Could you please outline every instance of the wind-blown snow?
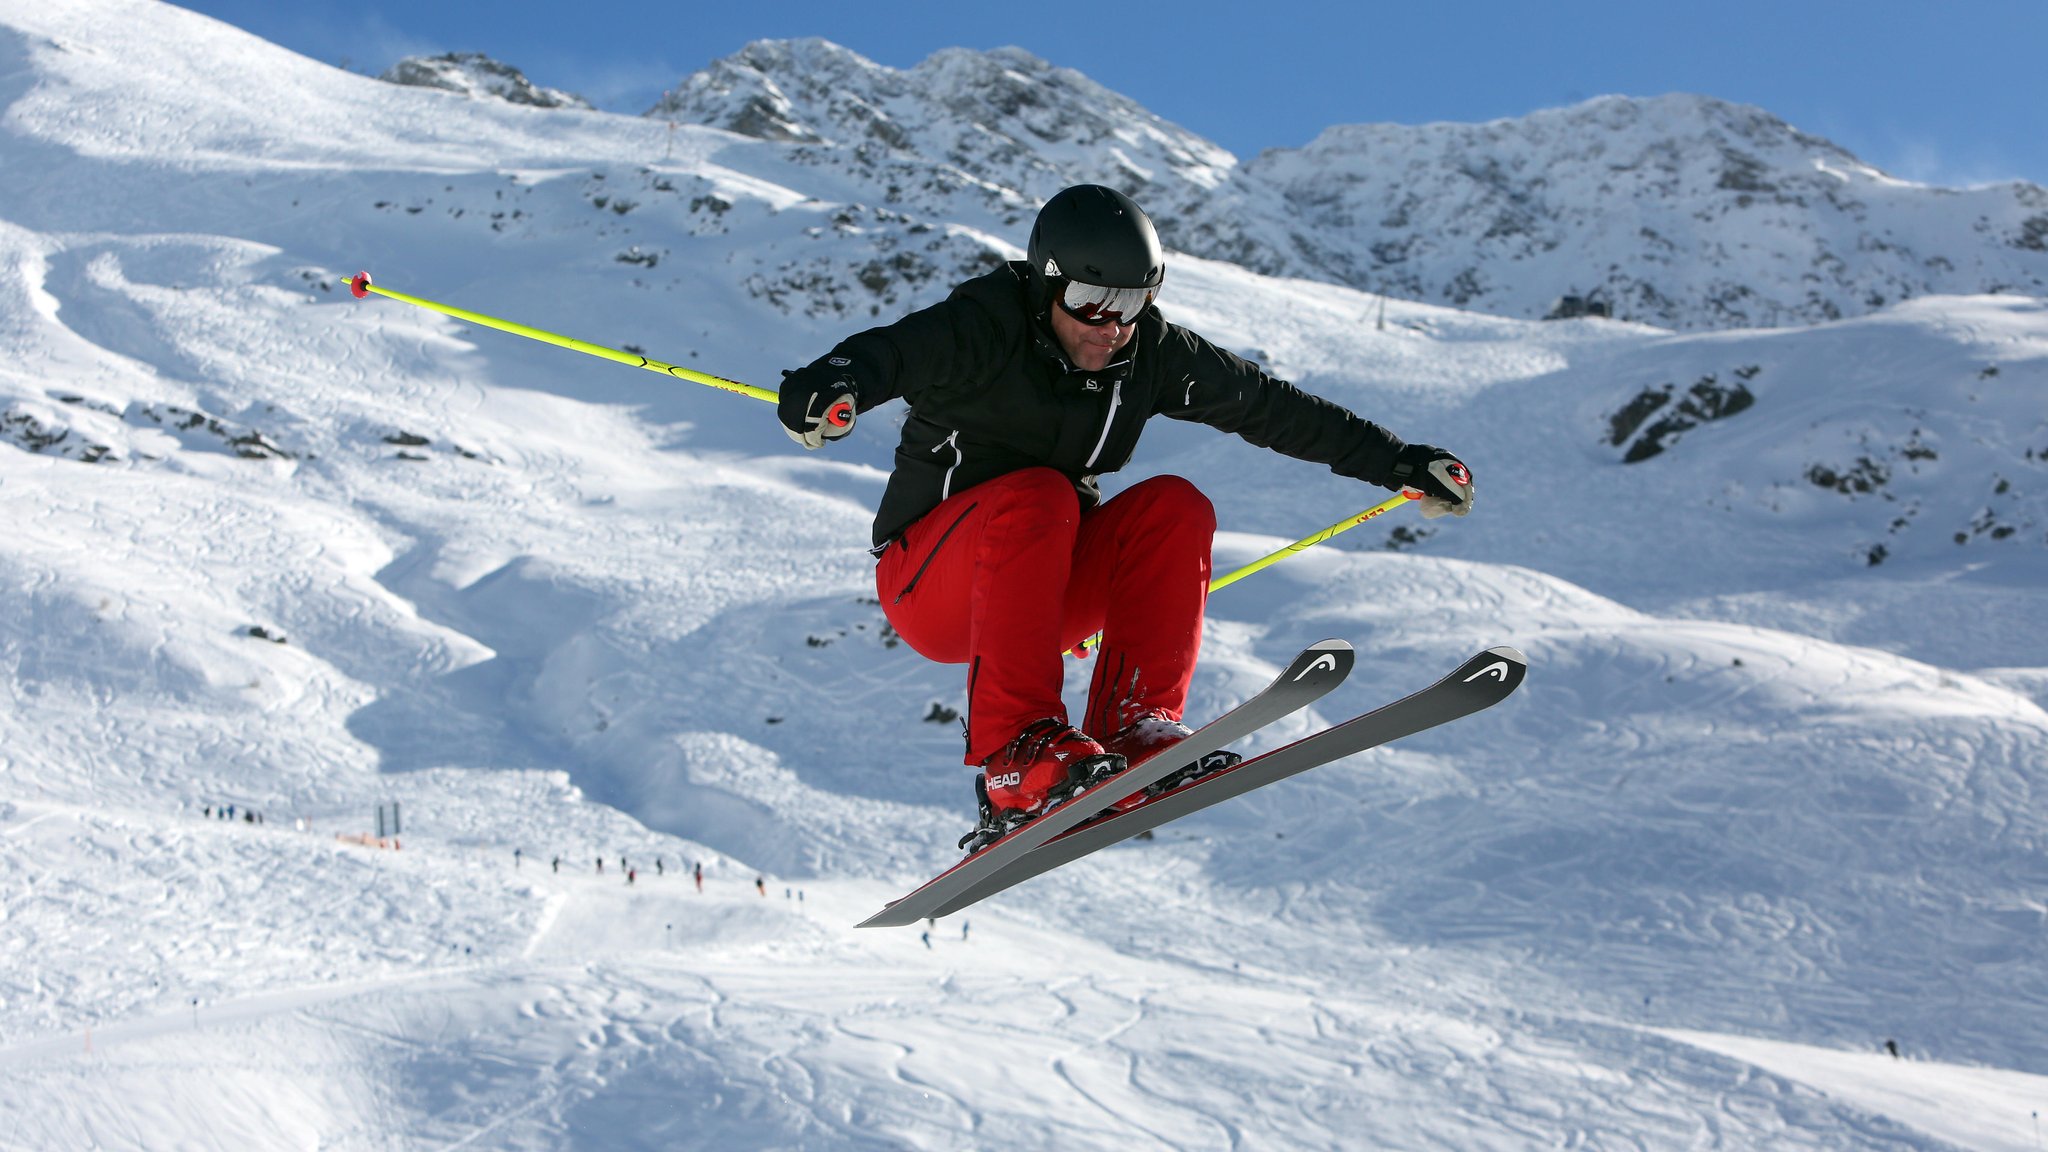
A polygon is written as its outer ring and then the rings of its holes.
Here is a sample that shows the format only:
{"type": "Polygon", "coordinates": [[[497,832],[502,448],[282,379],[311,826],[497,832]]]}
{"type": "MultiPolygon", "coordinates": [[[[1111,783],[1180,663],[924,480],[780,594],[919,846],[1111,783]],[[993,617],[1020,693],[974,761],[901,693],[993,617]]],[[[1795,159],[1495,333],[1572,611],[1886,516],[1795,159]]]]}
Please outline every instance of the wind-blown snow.
{"type": "MultiPolygon", "coordinates": [[[[0,1],[0,1116],[0,1147],[1538,1148],[2036,1149],[2048,1065],[2042,783],[2048,760],[2048,318],[2036,287],[1885,301],[1819,325],[1727,329],[1728,315],[1548,324],[1452,309],[1176,252],[1162,307],[1276,372],[1472,462],[1481,496],[1467,519],[1384,518],[1215,595],[1190,712],[1242,700],[1303,644],[1336,635],[1362,651],[1351,682],[1254,748],[1397,696],[1495,642],[1530,655],[1524,691],[1493,711],[1248,796],[1027,884],[927,930],[856,933],[850,926],[948,860],[972,808],[956,730],[962,675],[909,653],[885,626],[864,547],[901,413],[883,408],[827,453],[795,450],[764,405],[346,292],[347,275],[759,384],[1017,250],[1037,198],[1119,153],[1163,203],[1208,180],[1216,215],[1254,232],[1297,224],[1229,191],[1255,169],[1323,188],[1345,150],[1361,202],[1385,199],[1365,128],[1245,165],[1081,77],[1016,53],[946,53],[905,81],[821,42],[755,46],[681,87],[700,111],[797,61],[822,61],[902,135],[862,160],[797,92],[775,134],[469,99],[339,73],[172,6],[133,0],[0,1]],[[982,100],[942,118],[931,94],[979,84],[982,100]],[[376,813],[396,803],[404,829],[376,847],[376,813]]],[[[1195,426],[1152,428],[1130,475],[1191,475],[1219,504],[1218,565],[1233,568],[1383,495],[1195,426]]],[[[1648,101],[1416,132],[1613,153],[1671,117],[1722,116],[1727,106],[1648,101]]],[[[1842,179],[1895,190],[1930,236],[1969,235],[1995,192],[1907,188],[1835,156],[1842,179]]],[[[1794,188],[1827,145],[1754,149],[1748,180],[1794,188]]],[[[1768,288],[1804,275],[1731,250],[1717,272],[1768,288]]],[[[1477,303],[1511,312],[1555,288],[1549,266],[1477,303]]],[[[1561,220],[1627,215],[1560,185],[1561,220]]],[[[1419,147],[1412,187],[1452,178],[1419,147]]]]}

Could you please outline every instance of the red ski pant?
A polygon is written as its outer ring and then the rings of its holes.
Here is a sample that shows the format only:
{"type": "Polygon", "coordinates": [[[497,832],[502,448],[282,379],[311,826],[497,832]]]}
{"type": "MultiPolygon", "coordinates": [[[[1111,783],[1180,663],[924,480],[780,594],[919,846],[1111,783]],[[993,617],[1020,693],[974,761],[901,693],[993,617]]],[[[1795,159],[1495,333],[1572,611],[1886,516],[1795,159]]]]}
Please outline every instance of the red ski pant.
{"type": "Polygon", "coordinates": [[[1201,639],[1215,525],[1213,505],[1192,483],[1171,475],[1145,480],[1084,513],[1072,483],[1056,470],[1039,467],[1017,471],[957,493],[927,513],[887,547],[877,568],[877,592],[891,625],[911,647],[932,660],[969,665],[967,764],[980,766],[1034,720],[1067,716],[1062,700],[1063,653],[1098,630],[1104,633],[1081,730],[1103,740],[1147,710],[1180,719],[1201,639]]]}

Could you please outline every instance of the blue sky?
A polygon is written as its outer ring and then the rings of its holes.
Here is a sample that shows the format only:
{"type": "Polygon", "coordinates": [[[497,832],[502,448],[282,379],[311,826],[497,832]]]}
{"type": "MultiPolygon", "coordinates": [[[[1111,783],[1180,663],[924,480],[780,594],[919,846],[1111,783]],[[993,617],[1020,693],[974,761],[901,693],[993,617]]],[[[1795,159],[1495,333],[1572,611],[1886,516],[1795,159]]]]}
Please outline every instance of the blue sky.
{"type": "Polygon", "coordinates": [[[1298,147],[1333,123],[1483,121],[1613,93],[1644,96],[1687,91],[1758,105],[1900,177],[1945,185],[2020,178],[2048,185],[2048,0],[1802,0],[1617,3],[1223,3],[1035,4],[818,2],[568,4],[535,0],[294,0],[192,0],[184,4],[317,59],[376,74],[403,55],[478,50],[523,69],[536,83],[577,91],[609,110],[640,113],[681,77],[760,38],[824,37],[891,67],[909,67],[939,48],[1019,46],[1090,77],[1246,158],[1267,147],[1298,147]]]}

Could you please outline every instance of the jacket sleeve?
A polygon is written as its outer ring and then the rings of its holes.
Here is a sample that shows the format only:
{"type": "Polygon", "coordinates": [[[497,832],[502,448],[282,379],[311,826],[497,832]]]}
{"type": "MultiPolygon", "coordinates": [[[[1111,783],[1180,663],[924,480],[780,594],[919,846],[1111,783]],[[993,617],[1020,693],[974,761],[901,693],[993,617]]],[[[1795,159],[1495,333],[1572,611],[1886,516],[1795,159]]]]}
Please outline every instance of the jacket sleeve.
{"type": "Polygon", "coordinates": [[[1294,458],[1327,465],[1335,474],[1397,489],[1390,473],[1403,441],[1387,429],[1340,406],[1266,374],[1258,366],[1212,344],[1189,330],[1168,323],[1160,340],[1162,387],[1158,402],[1159,414],[1206,424],[1294,458]]]}
{"type": "Polygon", "coordinates": [[[941,302],[907,315],[897,321],[849,336],[809,367],[824,367],[852,378],[858,391],[856,410],[864,412],[899,396],[916,403],[924,391],[987,377],[992,352],[1005,344],[999,321],[982,302],[958,291],[941,302]]]}

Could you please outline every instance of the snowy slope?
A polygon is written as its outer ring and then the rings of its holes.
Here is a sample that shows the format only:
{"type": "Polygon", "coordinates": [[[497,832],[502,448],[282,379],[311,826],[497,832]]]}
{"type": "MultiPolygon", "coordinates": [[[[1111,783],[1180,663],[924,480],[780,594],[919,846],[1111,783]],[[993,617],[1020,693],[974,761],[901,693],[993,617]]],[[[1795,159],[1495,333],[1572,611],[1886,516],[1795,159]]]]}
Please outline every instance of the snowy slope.
{"type": "MultiPolygon", "coordinates": [[[[888,208],[811,140],[469,99],[342,74],[168,5],[122,0],[0,8],[0,1017],[0,1147],[1433,1147],[2038,1148],[2048,1002],[2040,977],[2048,616],[2048,320],[2037,297],[1925,298],[1821,326],[1683,334],[1635,324],[1539,323],[1400,302],[1341,288],[1178,254],[1163,307],[1288,377],[1472,460],[1484,495],[1469,519],[1380,521],[1216,595],[1192,709],[1240,700],[1302,643],[1339,635],[1366,657],[1317,718],[1368,708],[1492,642],[1532,657],[1525,692],[1489,714],[1295,780],[1047,876],[930,931],[854,932],[850,925],[948,859],[970,807],[953,725],[962,681],[896,644],[872,598],[866,525],[894,442],[887,409],[829,453],[796,452],[761,404],[345,293],[361,266],[384,284],[762,384],[852,327],[896,316],[1013,248],[1053,166],[932,176],[931,196],[888,208]],[[347,841],[399,803],[402,847],[347,841]]],[[[1195,427],[1154,428],[1133,471],[1196,475],[1220,506],[1219,563],[1238,564],[1359,509],[1380,494],[1195,427]]],[[[1188,172],[1220,160],[1120,103],[1097,132],[1188,172]]],[[[1071,72],[1018,91],[1086,91],[1071,72]]]]}

